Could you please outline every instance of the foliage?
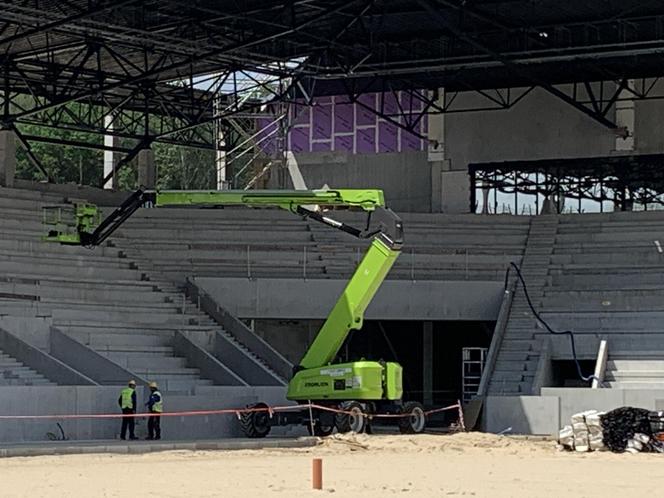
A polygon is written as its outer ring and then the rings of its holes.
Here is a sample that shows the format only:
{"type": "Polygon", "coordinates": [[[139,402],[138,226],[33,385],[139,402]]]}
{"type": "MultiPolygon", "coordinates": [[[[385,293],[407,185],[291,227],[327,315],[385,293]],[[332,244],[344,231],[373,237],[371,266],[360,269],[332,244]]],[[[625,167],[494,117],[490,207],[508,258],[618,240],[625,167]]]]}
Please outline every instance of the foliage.
{"type": "MultiPolygon", "coordinates": [[[[156,143],[152,146],[157,167],[157,187],[164,189],[214,189],[216,185],[215,152],[211,150],[190,148],[172,144],[156,143]]],[[[84,185],[100,186],[103,179],[104,152],[99,150],[31,141],[30,146],[33,153],[56,182],[61,183],[71,182],[84,185]]],[[[80,131],[60,129],[32,124],[20,124],[19,131],[26,136],[40,136],[49,139],[101,144],[104,140],[101,136],[80,131]]],[[[38,181],[45,180],[44,175],[31,162],[23,147],[17,141],[17,178],[38,181]]],[[[132,190],[137,186],[136,160],[134,159],[120,170],[118,177],[118,185],[120,189],[132,190]]],[[[120,140],[122,147],[132,148],[136,142],[128,139],[120,140]]],[[[74,103],[69,106],[79,106],[83,104],[74,103]]]]}

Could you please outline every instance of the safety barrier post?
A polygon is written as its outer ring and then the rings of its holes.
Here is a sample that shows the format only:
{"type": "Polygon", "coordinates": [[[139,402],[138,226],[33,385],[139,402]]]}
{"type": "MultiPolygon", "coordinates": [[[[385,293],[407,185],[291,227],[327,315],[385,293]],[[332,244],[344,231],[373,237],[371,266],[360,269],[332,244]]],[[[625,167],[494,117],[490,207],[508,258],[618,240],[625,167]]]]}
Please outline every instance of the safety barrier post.
{"type": "Polygon", "coordinates": [[[312,462],[312,488],[316,490],[322,490],[322,458],[314,458],[312,462]]]}

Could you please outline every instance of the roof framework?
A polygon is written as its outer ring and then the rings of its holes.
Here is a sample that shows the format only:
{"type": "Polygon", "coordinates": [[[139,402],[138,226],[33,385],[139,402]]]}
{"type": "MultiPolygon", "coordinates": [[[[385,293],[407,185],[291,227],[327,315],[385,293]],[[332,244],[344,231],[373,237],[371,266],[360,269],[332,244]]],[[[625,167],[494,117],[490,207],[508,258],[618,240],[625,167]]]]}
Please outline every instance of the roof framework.
{"type": "MultiPolygon", "coordinates": [[[[424,103],[421,113],[458,112],[468,110],[454,106],[455,92],[474,91],[485,97],[488,108],[504,109],[518,102],[532,88],[541,87],[609,128],[616,128],[607,111],[627,93],[630,98],[652,98],[652,80],[664,75],[664,3],[660,0],[383,0],[0,0],[0,121],[4,127],[19,130],[23,122],[80,130],[95,134],[112,134],[133,140],[131,148],[123,151],[129,160],[139,149],[157,141],[181,143],[201,147],[217,147],[211,123],[261,114],[268,102],[286,102],[297,97],[306,101],[317,95],[344,94],[353,102],[363,93],[409,91],[424,103]],[[87,104],[73,109],[71,102],[87,104]],[[445,87],[444,98],[437,91],[445,87]]],[[[88,144],[69,144],[104,148],[100,141],[92,138],[88,144]]],[[[26,146],[44,137],[20,137],[26,146]]]]}

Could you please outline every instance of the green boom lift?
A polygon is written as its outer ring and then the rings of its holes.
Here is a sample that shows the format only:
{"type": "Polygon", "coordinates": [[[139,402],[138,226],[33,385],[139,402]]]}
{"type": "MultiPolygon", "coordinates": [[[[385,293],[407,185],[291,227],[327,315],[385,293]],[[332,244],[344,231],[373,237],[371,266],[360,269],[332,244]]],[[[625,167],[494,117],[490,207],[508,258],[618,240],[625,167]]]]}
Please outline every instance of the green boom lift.
{"type": "Polygon", "coordinates": [[[265,437],[274,425],[305,424],[316,435],[326,436],[332,433],[335,427],[341,432],[369,430],[368,418],[373,413],[404,414],[398,420],[400,431],[407,433],[419,433],[425,429],[425,412],[418,402],[402,402],[402,367],[396,362],[362,361],[333,363],[351,329],[361,329],[365,311],[399,254],[403,243],[403,229],[401,219],[386,207],[382,191],[365,189],[249,191],[150,191],[140,188],[107,217],[103,219],[97,206],[86,203],[75,203],[71,206],[44,207],[44,223],[49,229],[44,241],[92,247],[101,244],[128,218],[139,208],[147,205],[157,207],[208,207],[245,206],[254,208],[277,207],[320,222],[359,238],[371,239],[371,244],[313,342],[297,366],[288,385],[287,398],[303,404],[314,403],[325,408],[296,410],[270,414],[267,405],[260,403],[250,406],[257,409],[242,415],[241,422],[243,432],[249,437],[265,437]],[[362,210],[368,213],[366,225],[360,228],[333,219],[325,212],[338,209],[362,210]]]}

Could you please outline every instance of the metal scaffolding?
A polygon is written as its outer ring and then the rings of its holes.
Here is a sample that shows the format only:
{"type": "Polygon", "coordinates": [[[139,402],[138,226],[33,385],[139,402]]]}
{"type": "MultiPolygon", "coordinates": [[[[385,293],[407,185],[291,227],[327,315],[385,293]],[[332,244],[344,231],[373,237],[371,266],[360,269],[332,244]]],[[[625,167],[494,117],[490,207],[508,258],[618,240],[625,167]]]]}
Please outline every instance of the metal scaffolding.
{"type": "MultiPolygon", "coordinates": [[[[124,156],[116,163],[116,170],[130,162],[141,150],[159,142],[213,149],[222,146],[230,151],[256,131],[255,121],[268,107],[296,101],[311,104],[321,95],[343,95],[360,106],[363,93],[376,92],[386,97],[404,91],[420,103],[416,113],[400,104],[398,110],[370,109],[385,120],[418,135],[417,125],[427,114],[511,108],[538,86],[618,134],[627,133],[614,122],[610,111],[621,98],[660,98],[651,93],[656,78],[664,75],[664,3],[627,0],[466,1],[462,0],[243,0],[67,0],[0,0],[0,82],[1,128],[14,130],[30,156],[32,142],[47,142],[112,151],[124,156]],[[21,131],[27,124],[82,132],[82,136],[67,140],[21,131]],[[456,97],[462,92],[475,92],[484,104],[468,106],[456,97]],[[103,135],[117,136],[118,144],[104,143],[103,135]]],[[[32,162],[39,167],[39,158],[31,155],[32,162]]]]}

